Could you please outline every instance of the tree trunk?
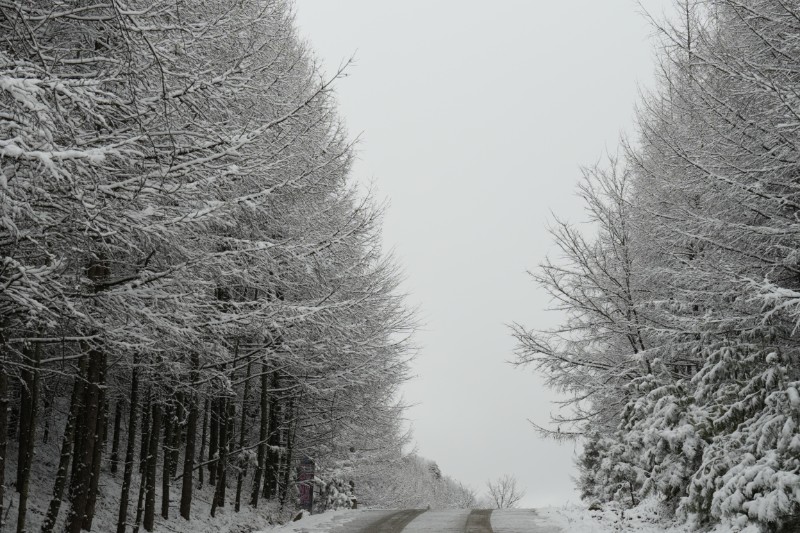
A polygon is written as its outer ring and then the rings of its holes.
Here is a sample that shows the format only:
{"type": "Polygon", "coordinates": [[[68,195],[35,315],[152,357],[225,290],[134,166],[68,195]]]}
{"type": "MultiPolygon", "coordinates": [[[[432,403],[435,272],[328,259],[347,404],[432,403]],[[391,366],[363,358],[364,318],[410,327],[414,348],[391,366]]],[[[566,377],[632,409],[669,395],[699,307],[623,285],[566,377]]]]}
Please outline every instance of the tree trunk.
{"type": "Polygon", "coordinates": [[[151,420],[152,404],[152,394],[150,388],[145,395],[147,400],[142,409],[142,425],[140,445],[139,471],[140,475],[140,483],[137,501],[137,507],[133,530],[133,533],[138,533],[142,520],[144,509],[144,498],[147,482],[147,470],[151,420]]]}
{"type": "Polygon", "coordinates": [[[291,399],[288,403],[286,411],[286,427],[287,435],[285,463],[283,482],[281,489],[280,502],[280,507],[284,508],[288,496],[291,480],[293,456],[294,442],[296,426],[296,421],[292,420],[294,416],[294,404],[291,399]]]}
{"type": "Polygon", "coordinates": [[[176,405],[173,411],[172,434],[171,445],[171,456],[170,461],[171,469],[170,478],[177,476],[177,469],[179,461],[181,448],[184,442],[184,436],[185,410],[184,408],[185,396],[183,392],[176,393],[176,405]]]}
{"type": "Polygon", "coordinates": [[[0,367],[0,531],[3,531],[3,525],[4,511],[3,506],[5,494],[4,488],[5,478],[5,470],[7,447],[7,441],[8,429],[7,416],[9,403],[8,398],[8,382],[7,375],[2,367],[0,367]]]}
{"type": "Polygon", "coordinates": [[[102,462],[102,455],[105,448],[107,430],[108,412],[105,383],[106,367],[106,358],[104,353],[101,353],[100,362],[99,378],[97,387],[98,403],[100,410],[98,416],[95,439],[95,444],[92,457],[91,477],[87,497],[86,509],[84,515],[83,529],[87,531],[91,530],[93,518],[95,513],[97,494],[98,494],[100,473],[102,462]]]}
{"type": "Polygon", "coordinates": [[[119,449],[120,434],[121,430],[122,408],[122,400],[117,400],[115,407],[115,411],[113,431],[112,444],[110,459],[110,471],[112,475],[116,475],[118,469],[119,449]]]}
{"type": "Polygon", "coordinates": [[[193,402],[189,409],[187,425],[187,438],[184,461],[180,510],[181,515],[184,519],[189,520],[190,516],[192,496],[195,446],[195,436],[198,413],[196,402],[193,402]]]}
{"type": "Polygon", "coordinates": [[[170,480],[172,468],[171,464],[172,456],[172,451],[171,446],[173,441],[174,419],[174,406],[170,405],[164,409],[163,423],[164,427],[162,478],[162,485],[161,516],[165,519],[169,518],[170,480]]]}
{"type": "Polygon", "coordinates": [[[46,444],[49,442],[50,428],[50,423],[52,416],[52,402],[53,394],[45,382],[42,386],[44,387],[44,392],[42,400],[43,406],[43,412],[41,416],[43,420],[43,425],[42,444],[46,444]]]}
{"type": "MultiPolygon", "coordinates": [[[[29,346],[24,346],[23,351],[25,365],[20,372],[20,406],[17,464],[15,487],[17,492],[21,494],[24,483],[25,472],[29,472],[29,464],[32,459],[31,439],[32,435],[31,428],[35,429],[35,421],[31,420],[35,407],[32,399],[35,394],[33,390],[34,374],[33,366],[36,356],[29,346]]],[[[19,513],[18,519],[22,519],[22,526],[24,530],[24,513],[19,513]]],[[[20,504],[25,499],[20,496],[20,504]]],[[[38,354],[39,347],[35,349],[38,354]]],[[[20,526],[18,520],[18,531],[20,526]]]]}
{"type": "Polygon", "coordinates": [[[257,456],[257,466],[254,477],[250,503],[253,508],[257,508],[259,496],[261,491],[261,483],[265,465],[266,443],[269,434],[268,429],[268,380],[267,365],[265,361],[261,366],[260,419],[259,436],[257,456]]]}
{"type": "MultiPolygon", "coordinates": [[[[250,386],[251,366],[251,361],[248,362],[241,404],[241,410],[239,434],[239,450],[243,450],[245,445],[246,435],[245,427],[246,421],[246,404],[250,386]]],[[[244,477],[246,474],[247,463],[241,462],[236,466],[238,467],[236,492],[235,501],[235,512],[240,512],[241,494],[244,477]]]]}
{"type": "Polygon", "coordinates": [[[147,531],[152,531],[154,526],[155,508],[155,496],[156,474],[158,451],[158,446],[161,429],[161,421],[162,417],[161,406],[154,402],[152,409],[150,434],[147,458],[145,503],[143,527],[147,531]]]}
{"type": "MultiPolygon", "coordinates": [[[[195,450],[195,437],[198,414],[198,403],[195,394],[191,393],[188,397],[190,402],[187,421],[185,455],[183,470],[182,489],[180,507],[180,514],[184,519],[189,520],[190,516],[192,497],[194,460],[195,450]]],[[[199,359],[196,353],[191,356],[192,369],[197,369],[199,365],[199,359]]],[[[197,370],[193,370],[191,377],[192,387],[194,390],[194,384],[198,378],[197,370]]],[[[202,477],[203,467],[199,469],[202,477]]]]}
{"type": "Polygon", "coordinates": [[[89,359],[88,354],[82,358],[84,363],[82,366],[79,374],[76,378],[83,383],[78,401],[72,447],[73,452],[71,466],[68,495],[71,503],[74,496],[74,490],[78,485],[78,481],[77,476],[81,473],[77,465],[80,460],[80,455],[83,451],[83,443],[86,432],[87,424],[85,413],[87,397],[89,385],[88,381],[89,371],[88,363],[89,359]]]}
{"type": "Polygon", "coordinates": [[[18,435],[20,412],[19,410],[20,406],[20,402],[16,401],[21,395],[20,387],[18,380],[14,379],[9,383],[11,396],[10,407],[8,414],[7,430],[7,434],[13,436],[18,435]]]}
{"type": "Polygon", "coordinates": [[[217,462],[216,457],[218,453],[219,443],[219,402],[222,401],[218,398],[211,399],[210,424],[209,460],[208,469],[209,467],[209,484],[216,486],[216,480],[217,462]]]}
{"type": "Polygon", "coordinates": [[[99,385],[102,355],[98,350],[90,349],[88,357],[87,380],[81,404],[80,416],[76,423],[76,434],[70,490],[70,496],[71,506],[65,529],[66,533],[79,533],[83,526],[92,478],[94,452],[95,444],[95,438],[98,434],[98,420],[100,413],[100,402],[99,385]]]}
{"type": "MultiPolygon", "coordinates": [[[[20,492],[23,482],[25,466],[27,459],[28,446],[27,441],[29,433],[29,428],[31,403],[30,399],[31,395],[30,385],[33,381],[32,374],[28,363],[20,372],[20,399],[18,432],[17,466],[14,486],[17,492],[20,492]]],[[[24,358],[32,361],[33,358],[28,347],[23,350],[24,358]]]]}
{"type": "Polygon", "coordinates": [[[140,442],[140,451],[139,455],[140,459],[139,464],[139,472],[141,473],[146,470],[146,463],[149,447],[149,434],[151,422],[152,404],[151,391],[148,387],[145,397],[147,400],[142,410],[142,428],[140,442]]]}
{"type": "Polygon", "coordinates": [[[103,430],[101,436],[102,436],[103,450],[107,449],[109,436],[110,434],[109,430],[110,418],[109,414],[110,412],[110,401],[106,392],[105,388],[102,389],[104,400],[102,404],[102,410],[103,416],[101,420],[103,430]]]}
{"type": "Polygon", "coordinates": [[[25,372],[25,387],[28,397],[27,413],[24,414],[28,419],[26,425],[26,432],[24,439],[20,438],[20,452],[25,445],[24,456],[25,463],[21,472],[21,479],[18,475],[18,490],[20,495],[19,499],[17,529],[17,533],[24,533],[26,529],[25,524],[27,516],[27,507],[29,492],[29,485],[31,469],[35,450],[35,439],[36,421],[38,410],[39,386],[40,377],[39,364],[41,356],[41,349],[38,343],[33,351],[33,369],[25,372]]]}
{"type": "MultiPolygon", "coordinates": [[[[118,512],[117,528],[116,533],[125,533],[127,522],[127,515],[129,503],[129,492],[132,479],[134,458],[136,443],[136,432],[138,401],[138,372],[136,366],[136,361],[134,358],[134,367],[132,372],[131,385],[131,393],[129,407],[129,416],[122,488],[121,489],[120,504],[118,512]]],[[[115,442],[117,439],[117,430],[115,421],[115,442]]]]}
{"type": "MultiPolygon", "coordinates": [[[[280,433],[278,425],[278,415],[280,408],[278,400],[273,395],[270,399],[269,420],[269,434],[268,441],[269,445],[267,451],[266,460],[264,492],[263,494],[266,499],[272,499],[276,494],[276,489],[278,481],[278,470],[279,456],[277,450],[280,444],[280,433]]],[[[272,372],[271,379],[271,384],[272,390],[277,390],[279,385],[278,372],[272,372]]]]}
{"type": "Polygon", "coordinates": [[[143,513],[143,509],[144,497],[146,485],[146,468],[141,471],[140,478],[140,485],[138,493],[137,505],[137,509],[133,529],[133,533],[138,533],[142,519],[143,513]]]}
{"type": "MultiPolygon", "coordinates": [[[[84,387],[82,378],[78,375],[73,383],[70,406],[62,441],[59,463],[54,482],[53,495],[49,505],[47,514],[41,526],[41,533],[51,533],[53,529],[60,510],[67,478],[67,473],[73,454],[72,444],[73,445],[76,419],[81,404],[80,400],[84,387]]],[[[81,368],[85,367],[85,358],[83,358],[81,368]]]]}
{"type": "MultiPolygon", "coordinates": [[[[205,399],[204,403],[203,418],[201,439],[199,456],[199,460],[202,465],[205,452],[208,420],[209,400],[205,399]]],[[[199,488],[202,488],[204,480],[204,474],[205,468],[201,466],[199,469],[199,488]]]]}
{"type": "Polygon", "coordinates": [[[218,404],[219,408],[218,417],[218,436],[219,442],[216,478],[216,486],[211,511],[211,517],[215,516],[216,509],[225,505],[227,446],[227,432],[228,428],[227,411],[227,399],[219,399],[218,404]]]}

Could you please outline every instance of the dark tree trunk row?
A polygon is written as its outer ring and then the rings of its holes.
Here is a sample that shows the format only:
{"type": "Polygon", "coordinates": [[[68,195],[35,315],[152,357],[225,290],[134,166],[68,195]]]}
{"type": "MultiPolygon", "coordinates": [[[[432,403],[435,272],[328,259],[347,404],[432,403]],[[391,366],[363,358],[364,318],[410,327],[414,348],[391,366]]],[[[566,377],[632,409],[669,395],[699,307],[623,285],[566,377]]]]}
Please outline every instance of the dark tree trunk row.
{"type": "MultiPolygon", "coordinates": [[[[69,506],[63,532],[74,533],[91,530],[97,502],[101,467],[107,456],[111,473],[123,470],[122,483],[116,521],[116,533],[138,532],[140,525],[147,531],[153,531],[156,511],[157,477],[161,476],[161,517],[169,519],[171,483],[179,470],[175,455],[183,452],[179,513],[186,521],[191,518],[195,468],[202,484],[206,464],[198,468],[197,438],[200,438],[199,461],[208,463],[210,480],[214,487],[211,514],[226,506],[229,468],[236,467],[235,512],[240,511],[249,466],[239,457],[231,465],[233,447],[244,451],[251,442],[251,417],[258,424],[257,461],[249,502],[256,508],[260,498],[277,499],[285,506],[290,493],[295,436],[295,406],[292,400],[276,397],[283,378],[264,361],[260,365],[258,402],[250,405],[252,362],[247,362],[242,398],[222,396],[201,401],[193,386],[167,400],[148,390],[140,409],[140,377],[135,357],[130,379],[130,398],[107,402],[106,354],[100,349],[86,346],[85,354],[78,359],[77,376],[73,382],[67,419],[64,429],[51,500],[41,527],[41,533],[53,533],[67,489],[69,506]],[[130,495],[138,446],[141,480],[134,519],[129,522],[130,495]],[[121,459],[123,439],[125,453],[121,459]]],[[[37,415],[41,385],[38,365],[41,355],[37,348],[27,352],[32,364],[23,370],[20,377],[19,454],[17,476],[20,495],[17,533],[25,531],[28,488],[36,440],[37,415]]],[[[3,372],[0,376],[0,438],[7,436],[10,379],[3,372]]],[[[194,384],[199,378],[199,356],[193,355],[190,383],[194,384]]],[[[5,440],[0,442],[0,468],[5,464],[5,440]]]]}

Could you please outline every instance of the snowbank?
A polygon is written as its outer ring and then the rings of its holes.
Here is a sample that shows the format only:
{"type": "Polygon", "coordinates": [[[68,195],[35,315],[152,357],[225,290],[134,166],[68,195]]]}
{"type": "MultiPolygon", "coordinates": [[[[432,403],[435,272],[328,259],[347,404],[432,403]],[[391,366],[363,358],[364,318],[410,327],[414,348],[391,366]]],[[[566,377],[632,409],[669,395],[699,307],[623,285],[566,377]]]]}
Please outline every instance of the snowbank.
{"type": "MultiPolygon", "coordinates": [[[[638,507],[622,512],[615,510],[590,511],[584,506],[570,504],[559,507],[548,507],[539,509],[538,513],[552,523],[569,533],[608,533],[612,532],[649,533],[692,533],[696,531],[690,525],[669,520],[659,514],[656,503],[646,502],[638,507]]],[[[761,533],[755,526],[740,530],[728,525],[718,525],[711,530],[702,530],[706,533],[761,533]]]]}
{"type": "Polygon", "coordinates": [[[310,515],[305,512],[299,520],[292,522],[256,533],[327,533],[333,530],[336,526],[347,523],[355,519],[365,512],[362,511],[347,509],[328,511],[320,514],[310,515]]]}

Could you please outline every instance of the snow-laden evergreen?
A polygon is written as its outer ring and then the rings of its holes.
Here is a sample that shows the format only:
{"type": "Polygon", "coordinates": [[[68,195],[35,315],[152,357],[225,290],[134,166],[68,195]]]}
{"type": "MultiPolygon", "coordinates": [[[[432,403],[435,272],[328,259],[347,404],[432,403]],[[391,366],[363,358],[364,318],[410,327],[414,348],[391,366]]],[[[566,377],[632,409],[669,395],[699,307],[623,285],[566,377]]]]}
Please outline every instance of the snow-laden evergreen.
{"type": "Polygon", "coordinates": [[[632,506],[655,494],[666,508],[698,525],[723,522],[737,528],[794,531],[800,522],[800,405],[797,386],[800,379],[798,234],[800,155],[800,122],[797,96],[800,92],[800,3],[775,0],[675,1],[675,17],[656,23],[661,44],[659,85],[639,106],[637,137],[623,143],[620,157],[587,172],[581,190],[594,226],[592,232],[558,221],[553,233],[563,255],[551,259],[536,275],[568,316],[564,326],[549,332],[516,327],[519,363],[536,365],[555,388],[567,395],[566,409],[553,419],[558,427],[541,429],[558,438],[584,437],[585,447],[579,462],[581,489],[586,499],[632,506]]]}

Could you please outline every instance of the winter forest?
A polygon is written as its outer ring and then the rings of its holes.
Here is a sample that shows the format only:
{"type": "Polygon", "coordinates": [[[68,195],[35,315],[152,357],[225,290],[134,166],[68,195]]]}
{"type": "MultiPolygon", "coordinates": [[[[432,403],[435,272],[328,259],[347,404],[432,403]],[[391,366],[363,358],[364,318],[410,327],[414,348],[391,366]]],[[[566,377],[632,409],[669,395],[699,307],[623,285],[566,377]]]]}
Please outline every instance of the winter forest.
{"type": "Polygon", "coordinates": [[[668,511],[701,527],[724,523],[754,531],[800,531],[800,257],[798,253],[799,181],[800,3],[780,0],[676,1],[680,15],[667,24],[657,23],[660,45],[659,85],[638,104],[637,132],[605,163],[586,169],[579,191],[592,225],[591,233],[566,221],[555,221],[551,232],[559,252],[532,274],[568,317],[558,328],[544,331],[516,326],[518,364],[534,365],[565,398],[563,408],[541,432],[560,439],[580,439],[584,447],[578,461],[580,494],[588,504],[633,507],[653,495],[668,511]]]}
{"type": "Polygon", "coordinates": [[[275,519],[297,508],[297,465],[306,458],[315,461],[318,506],[334,505],[354,488],[366,504],[403,505],[428,493],[403,480],[425,479],[448,504],[472,494],[408,451],[398,387],[406,378],[413,318],[397,289],[395,260],[380,251],[381,206],[353,186],[347,173],[354,151],[338,117],[329,88],[340,72],[324,78],[294,32],[289,3],[282,1],[134,2],[0,2],[0,149],[2,269],[0,273],[0,528],[4,531],[152,531],[155,519],[217,514],[221,508],[252,509],[267,505],[275,519]]]}
{"type": "MultiPolygon", "coordinates": [[[[0,1],[0,532],[183,531],[187,520],[202,519],[209,531],[253,531],[291,520],[304,501],[313,512],[342,507],[410,509],[495,506],[415,452],[401,387],[411,378],[418,318],[401,290],[400,263],[382,247],[383,199],[358,184],[351,170],[357,152],[337,108],[334,87],[349,65],[326,74],[296,30],[291,0],[0,1]]],[[[535,369],[563,399],[550,421],[535,428],[545,437],[580,444],[575,479],[585,506],[622,511],[655,501],[662,516],[692,528],[800,532],[800,10],[796,0],[674,0],[677,16],[652,20],[658,45],[658,82],[638,103],[636,128],[605,161],[585,169],[578,190],[589,224],[555,216],[550,232],[558,251],[531,273],[565,319],[554,329],[521,322],[510,327],[517,344],[514,364],[535,369]]]]}

